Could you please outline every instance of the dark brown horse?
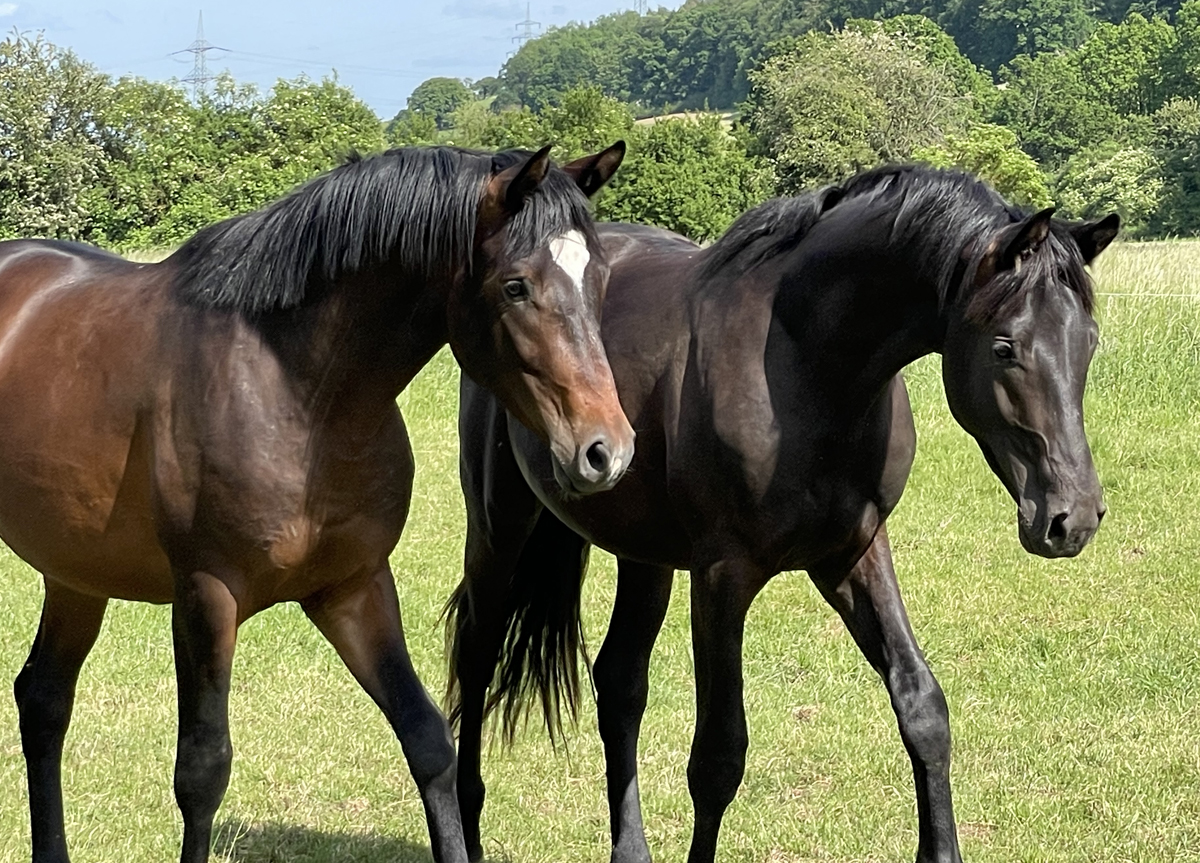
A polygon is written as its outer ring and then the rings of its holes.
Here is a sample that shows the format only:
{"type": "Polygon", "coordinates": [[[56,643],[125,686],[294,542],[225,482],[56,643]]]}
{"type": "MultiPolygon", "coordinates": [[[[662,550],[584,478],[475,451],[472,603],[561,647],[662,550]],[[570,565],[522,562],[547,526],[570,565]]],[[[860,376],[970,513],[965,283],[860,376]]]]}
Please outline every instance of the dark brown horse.
{"type": "Polygon", "coordinates": [[[480,735],[485,712],[503,706],[510,734],[526,699],[540,692],[549,723],[576,697],[580,583],[590,542],[619,556],[618,588],[611,624],[593,672],[607,766],[614,863],[649,860],[638,803],[635,743],[646,702],[649,655],[666,610],[674,569],[689,569],[698,715],[688,774],[696,818],[689,861],[713,861],[721,819],[743,776],[747,742],[741,660],[744,618],[756,594],[779,571],[804,569],[840,616],[888,689],[914,772],[919,819],[918,861],[959,861],[949,776],[950,736],[946,701],[910,630],[895,578],[885,525],[904,488],[916,447],[913,421],[900,369],[920,356],[940,351],[949,406],[1018,504],[1019,537],[1027,550],[1048,557],[1077,555],[1096,531],[1105,508],[1083,428],[1081,399],[1097,333],[1085,267],[1117,233],[1116,216],[1085,225],[1053,221],[1050,210],[1024,215],[968,175],[913,168],[884,168],[814,194],[769,202],[744,216],[705,251],[666,231],[613,224],[600,230],[613,269],[603,315],[604,340],[624,408],[638,433],[638,455],[626,478],[611,492],[585,499],[557,488],[546,448],[476,381],[462,379],[461,471],[469,515],[464,581],[449,606],[453,642],[451,698],[461,719],[459,792],[469,851],[480,856],[480,735]]]}
{"type": "Polygon", "coordinates": [[[213,821],[228,781],[232,754],[226,713],[237,627],[276,602],[298,601],[385,714],[400,741],[424,803],[435,859],[458,862],[466,858],[455,791],[455,757],[448,725],[417,679],[407,652],[388,558],[406,521],[415,467],[395,397],[447,340],[465,369],[491,387],[554,452],[555,472],[574,494],[610,487],[632,458],[633,434],[620,408],[599,338],[598,315],[608,271],[583,196],[601,187],[622,160],[623,144],[560,169],[551,166],[546,152],[485,154],[450,149],[400,150],[339,167],[270,207],[205,229],[159,265],[134,264],[93,248],[59,242],[19,241],[0,244],[0,537],[45,577],[45,603],[36,640],[15,685],[29,784],[34,862],[67,861],[59,765],[79,669],[95,641],[109,597],[172,604],[180,721],[174,788],[184,821],[182,861],[196,863],[208,858],[213,821]]]}

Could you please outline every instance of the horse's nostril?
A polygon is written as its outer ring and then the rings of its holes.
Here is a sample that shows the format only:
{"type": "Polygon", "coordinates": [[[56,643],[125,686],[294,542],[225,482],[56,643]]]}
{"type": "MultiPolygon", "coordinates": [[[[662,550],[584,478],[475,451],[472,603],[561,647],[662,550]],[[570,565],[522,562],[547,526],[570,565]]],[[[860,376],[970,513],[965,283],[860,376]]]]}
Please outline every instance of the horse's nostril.
{"type": "Polygon", "coordinates": [[[607,445],[602,441],[597,441],[588,448],[586,452],[586,456],[588,463],[592,469],[598,473],[604,473],[607,471],[611,461],[611,456],[607,445]]]}
{"type": "Polygon", "coordinates": [[[1066,522],[1067,518],[1067,513],[1061,513],[1052,519],[1047,535],[1050,540],[1065,540],[1067,536],[1066,522]]]}
{"type": "Polygon", "coordinates": [[[1099,526],[1107,512],[1107,508],[1105,505],[1101,504],[1097,511],[1097,526],[1099,526]]]}

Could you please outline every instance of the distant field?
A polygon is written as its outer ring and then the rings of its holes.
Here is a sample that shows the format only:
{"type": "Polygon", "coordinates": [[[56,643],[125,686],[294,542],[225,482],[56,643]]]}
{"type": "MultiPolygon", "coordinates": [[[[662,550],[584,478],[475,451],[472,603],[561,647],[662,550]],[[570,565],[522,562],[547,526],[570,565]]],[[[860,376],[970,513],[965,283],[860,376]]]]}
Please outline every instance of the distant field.
{"type": "MultiPolygon", "coordinates": [[[[935,357],[918,363],[908,373],[921,442],[914,473],[890,533],[914,628],[948,695],[955,737],[954,784],[964,855],[969,862],[1104,861],[1111,863],[1200,860],[1200,378],[1200,242],[1121,245],[1105,255],[1097,275],[1102,338],[1087,393],[1087,426],[1111,511],[1092,546],[1074,561],[1046,561],[1025,555],[1017,540],[1014,509],[973,444],[947,415],[935,357]]],[[[884,689],[802,573],[776,578],[752,609],[745,649],[751,747],[745,784],[724,822],[719,859],[752,863],[912,860],[917,822],[909,770],[884,689]]],[[[232,785],[221,812],[217,860],[388,863],[429,858],[421,807],[400,752],[384,720],[296,607],[281,607],[260,615],[242,628],[231,707],[235,758],[232,785]]],[[[96,651],[84,669],[65,759],[68,829],[74,860],[96,863],[160,863],[177,857],[180,825],[171,791],[175,710],[168,609],[114,602],[96,651]]],[[[444,679],[438,612],[459,574],[463,523],[456,474],[456,370],[444,351],[401,398],[418,457],[417,489],[409,527],[393,560],[411,645],[426,685],[440,694],[444,679]]],[[[608,841],[600,746],[590,705],[566,755],[555,755],[532,726],[512,754],[491,754],[484,848],[495,861],[607,861],[608,841]]],[[[652,691],[642,742],[641,781],[648,834],[657,861],[684,859],[692,820],[684,770],[694,719],[685,576],[681,579],[652,667],[652,691]]],[[[0,680],[16,676],[36,627],[42,592],[37,576],[4,551],[0,561],[0,680]]],[[[28,860],[27,800],[15,708],[0,696],[0,863],[28,860]]],[[[614,584],[612,560],[597,554],[586,590],[587,624],[593,646],[601,641],[614,584]]]]}

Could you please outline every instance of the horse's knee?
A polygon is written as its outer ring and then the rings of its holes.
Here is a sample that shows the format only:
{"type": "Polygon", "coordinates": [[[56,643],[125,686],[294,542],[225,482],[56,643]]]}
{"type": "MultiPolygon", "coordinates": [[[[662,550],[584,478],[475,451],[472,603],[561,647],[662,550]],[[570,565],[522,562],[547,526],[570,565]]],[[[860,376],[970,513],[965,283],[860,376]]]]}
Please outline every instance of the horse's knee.
{"type": "Polygon", "coordinates": [[[932,674],[927,671],[905,687],[898,687],[893,697],[894,704],[902,737],[909,751],[928,766],[940,766],[949,762],[951,744],[948,706],[942,689],[932,674]]]}
{"type": "Polygon", "coordinates": [[[232,761],[232,745],[227,733],[217,729],[206,729],[186,735],[179,740],[174,779],[174,787],[177,804],[185,814],[213,814],[219,805],[229,781],[232,761]]]}
{"type": "Polygon", "coordinates": [[[595,664],[593,674],[597,697],[597,716],[600,735],[605,741],[637,727],[646,707],[648,696],[648,684],[643,675],[633,673],[602,653],[595,664]]]}
{"type": "Polygon", "coordinates": [[[695,803],[708,809],[724,810],[733,800],[744,776],[749,737],[743,726],[739,729],[725,729],[720,741],[699,739],[693,749],[687,771],[689,790],[695,803]]]}
{"type": "Polygon", "coordinates": [[[23,702],[31,681],[33,670],[33,663],[28,663],[22,669],[15,679],[13,685],[13,692],[15,701],[19,710],[23,702]]]}
{"type": "Polygon", "coordinates": [[[423,704],[397,725],[396,730],[412,775],[419,789],[423,790],[432,785],[445,785],[452,788],[457,772],[457,760],[449,725],[442,713],[426,698],[423,704]]]}
{"type": "Polygon", "coordinates": [[[19,725],[23,750],[27,757],[39,757],[59,751],[70,720],[71,702],[69,695],[42,692],[32,685],[28,678],[23,682],[19,676],[15,687],[18,703],[19,725]]]}
{"type": "Polygon", "coordinates": [[[486,787],[481,777],[472,772],[472,774],[458,777],[457,792],[460,806],[464,819],[472,815],[477,819],[484,806],[486,795],[486,787]]]}

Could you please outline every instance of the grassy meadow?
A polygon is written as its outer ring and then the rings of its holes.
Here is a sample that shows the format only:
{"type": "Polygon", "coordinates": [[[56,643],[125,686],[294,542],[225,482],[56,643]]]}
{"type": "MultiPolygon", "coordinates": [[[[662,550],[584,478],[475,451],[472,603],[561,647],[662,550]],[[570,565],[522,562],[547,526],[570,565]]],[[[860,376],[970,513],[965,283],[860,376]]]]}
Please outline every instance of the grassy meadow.
{"type": "MultiPolygon", "coordinates": [[[[944,404],[936,357],[917,363],[908,374],[921,444],[907,494],[890,525],[896,563],[915,630],[949,698],[955,739],[953,775],[964,857],[973,861],[1200,861],[1200,377],[1200,246],[1200,242],[1122,245],[1105,254],[1097,271],[1102,336],[1086,399],[1088,429],[1110,510],[1094,543],[1075,561],[1046,561],[1024,554],[1016,537],[1015,508],[944,404]]],[[[752,863],[912,860],[916,844],[916,817],[910,772],[884,689],[803,574],[780,575],[761,595],[748,621],[745,656],[751,746],[745,783],[725,820],[719,859],[752,863]]],[[[419,862],[430,857],[421,807],[397,744],[383,718],[297,607],[276,607],[245,624],[238,647],[231,707],[235,761],[230,789],[218,817],[217,861],[419,862]]],[[[99,863],[157,863],[177,857],[181,827],[172,794],[175,704],[168,608],[113,602],[98,644],[83,672],[65,759],[68,834],[75,860],[99,863]]],[[[458,576],[463,524],[456,472],[456,369],[443,351],[401,398],[419,461],[410,525],[393,559],[410,645],[427,686],[440,694],[444,679],[439,611],[458,576]]],[[[554,754],[532,725],[511,754],[495,749],[484,765],[490,793],[484,824],[486,853],[494,861],[606,861],[609,852],[601,751],[590,704],[566,754],[554,754]]],[[[692,820],[684,773],[694,717],[686,577],[682,577],[652,665],[652,690],[642,738],[641,783],[648,835],[657,861],[684,859],[692,820]]],[[[42,590],[36,575],[5,550],[0,556],[0,680],[15,678],[36,629],[42,590]]],[[[0,697],[0,863],[28,860],[27,798],[15,709],[8,695],[0,697]]],[[[591,644],[600,643],[614,586],[612,560],[597,554],[585,591],[591,644]]]]}

